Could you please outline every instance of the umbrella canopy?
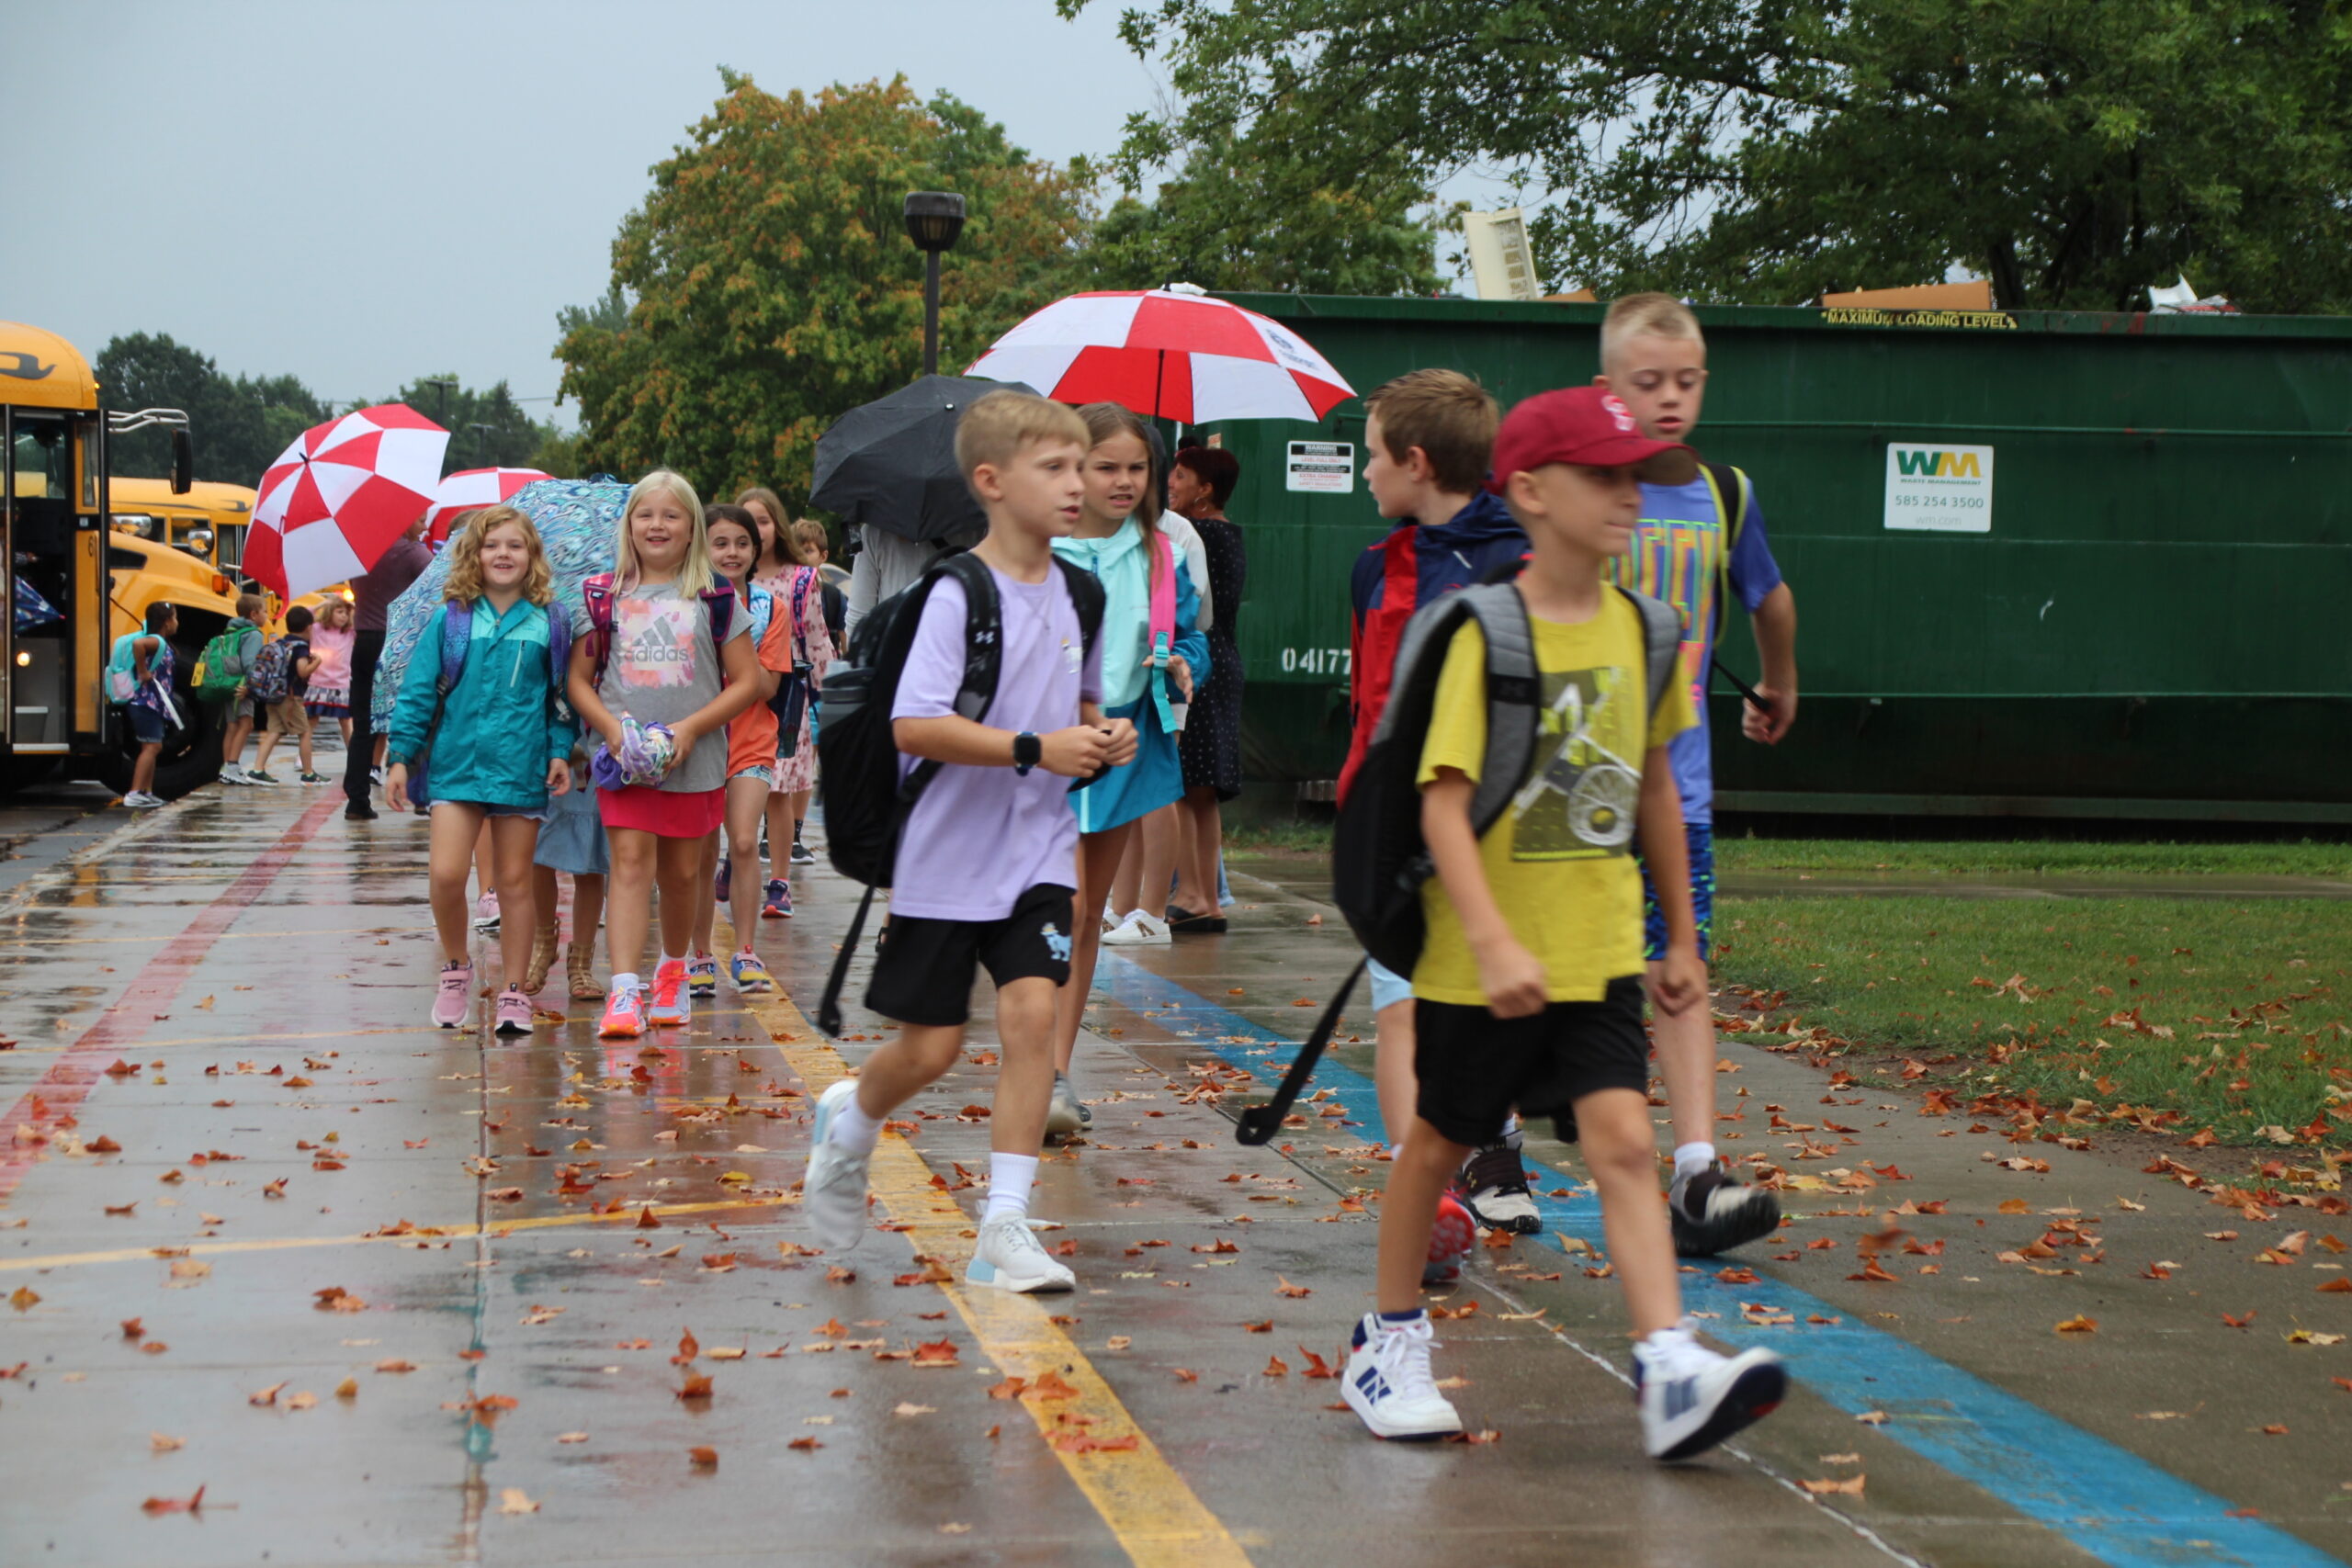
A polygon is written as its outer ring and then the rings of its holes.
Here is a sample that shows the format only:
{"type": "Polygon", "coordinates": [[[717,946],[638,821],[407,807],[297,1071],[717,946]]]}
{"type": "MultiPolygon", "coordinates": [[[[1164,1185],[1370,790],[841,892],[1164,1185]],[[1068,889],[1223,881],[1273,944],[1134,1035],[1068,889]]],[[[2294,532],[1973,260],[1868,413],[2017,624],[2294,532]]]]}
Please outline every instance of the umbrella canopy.
{"type": "Polygon", "coordinates": [[[1112,400],[1136,412],[1192,423],[1238,418],[1285,418],[1315,422],[1354,391],[1322,355],[1286,328],[1264,316],[1212,298],[1189,284],[1162,289],[1078,294],[1037,310],[1000,338],[966,374],[1028,381],[1055,400],[1073,403],[1112,400]]]}
{"type": "Polygon", "coordinates": [[[240,569],[289,599],[368,570],[418,517],[437,485],[449,434],[401,403],[366,408],[315,426],[296,439],[261,478],[240,569]]]}
{"type": "Polygon", "coordinates": [[[453,521],[462,513],[504,502],[525,486],[551,477],[537,469],[514,468],[487,468],[457,471],[441,479],[425,511],[428,540],[437,545],[446,538],[453,521]]]}
{"type": "MultiPolygon", "coordinates": [[[[553,590],[552,611],[568,614],[582,604],[581,585],[587,576],[615,570],[617,529],[630,487],[618,481],[542,479],[510,494],[506,502],[532,519],[549,561],[553,590]]],[[[440,607],[452,562],[450,551],[438,552],[421,575],[388,609],[385,639],[372,711],[376,734],[387,733],[405,667],[433,614],[440,607]]]]}
{"type": "Polygon", "coordinates": [[[854,523],[871,525],[914,541],[928,541],[985,526],[985,517],[965,484],[954,453],[955,433],[963,410],[978,398],[997,390],[1033,391],[1026,384],[933,375],[842,415],[820,437],[816,447],[812,503],[854,523]]]}

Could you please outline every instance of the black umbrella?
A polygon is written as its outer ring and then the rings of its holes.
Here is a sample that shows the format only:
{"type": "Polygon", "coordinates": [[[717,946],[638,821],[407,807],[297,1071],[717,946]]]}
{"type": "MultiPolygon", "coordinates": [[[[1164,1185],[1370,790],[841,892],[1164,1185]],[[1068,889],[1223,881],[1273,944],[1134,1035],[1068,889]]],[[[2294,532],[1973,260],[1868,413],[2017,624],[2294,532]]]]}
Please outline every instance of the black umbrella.
{"type": "Polygon", "coordinates": [[[842,415],[817,442],[812,503],[854,523],[872,525],[920,543],[984,527],[985,516],[964,483],[954,454],[956,426],[965,407],[991,390],[1033,391],[1027,385],[934,375],[842,415]]]}

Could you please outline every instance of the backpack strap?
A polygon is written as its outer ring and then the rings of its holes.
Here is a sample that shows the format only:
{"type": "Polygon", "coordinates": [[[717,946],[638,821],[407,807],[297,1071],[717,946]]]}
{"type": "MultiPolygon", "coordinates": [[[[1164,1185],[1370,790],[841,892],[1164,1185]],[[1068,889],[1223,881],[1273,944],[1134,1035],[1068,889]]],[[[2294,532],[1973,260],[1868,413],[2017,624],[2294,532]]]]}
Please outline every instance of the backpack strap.
{"type": "Polygon", "coordinates": [[[1667,602],[1619,585],[1618,590],[1632,603],[1643,625],[1645,657],[1647,705],[1642,718],[1642,730],[1645,739],[1651,720],[1679,671],[1679,653],[1685,629],[1679,615],[1667,602]]]}
{"type": "MultiPolygon", "coordinates": [[[[961,552],[936,559],[924,570],[923,579],[955,578],[963,587],[967,606],[967,662],[954,707],[959,716],[978,723],[993,704],[1001,675],[1001,606],[989,566],[977,557],[961,552]]],[[[899,790],[900,829],[917,800],[944,764],[935,759],[923,759],[909,773],[899,790]]],[[[908,613],[920,615],[911,604],[908,613]]]]}
{"type": "Polygon", "coordinates": [[[590,637],[594,660],[592,683],[600,690],[609,662],[614,622],[614,576],[607,572],[594,574],[583,580],[582,592],[590,625],[590,637]]]}
{"type": "MultiPolygon", "coordinates": [[[[1538,741],[1542,686],[1525,602],[1513,584],[1466,587],[1452,597],[1480,627],[1486,648],[1487,738],[1481,774],[1475,786],[1470,811],[1474,833],[1481,838],[1500,819],[1523,783],[1538,741]]],[[[1407,668],[1405,653],[1400,649],[1399,669],[1407,668]]]]}
{"type": "Polygon", "coordinates": [[[715,653],[723,660],[725,644],[731,633],[733,614],[740,601],[732,587],[723,584],[700,593],[699,597],[705,608],[707,624],[713,639],[715,653]]]}
{"type": "Polygon", "coordinates": [[[1061,574],[1080,623],[1082,651],[1090,654],[1098,639],[1106,607],[1106,592],[1099,578],[1059,555],[1053,558],[1061,574]]]}
{"type": "Polygon", "coordinates": [[[1708,637],[1711,650],[1718,640],[1725,616],[1730,588],[1729,569],[1732,554],[1740,538],[1751,496],[1750,481],[1744,471],[1728,465],[1702,461],[1700,465],[1714,501],[1723,535],[1723,551],[1718,563],[1716,590],[1708,637]]]}

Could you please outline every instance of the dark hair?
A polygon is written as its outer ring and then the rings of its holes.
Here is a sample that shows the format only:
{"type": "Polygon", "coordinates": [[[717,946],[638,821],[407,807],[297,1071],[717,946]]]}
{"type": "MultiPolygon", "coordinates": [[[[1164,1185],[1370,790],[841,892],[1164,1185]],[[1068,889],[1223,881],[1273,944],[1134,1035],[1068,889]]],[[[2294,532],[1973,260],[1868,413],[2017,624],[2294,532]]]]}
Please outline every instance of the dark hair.
{"type": "Polygon", "coordinates": [[[306,606],[297,605],[287,610],[285,623],[289,635],[298,635],[310,629],[314,620],[313,612],[306,606]]]}
{"type": "Polygon", "coordinates": [[[706,532],[712,525],[723,522],[731,523],[744,529],[752,541],[756,553],[764,551],[766,543],[751,512],[745,507],[732,503],[718,502],[705,505],[706,532]]]}
{"type": "Polygon", "coordinates": [[[1177,451],[1172,465],[1186,468],[1209,488],[1211,498],[1216,507],[1221,512],[1228,502],[1240,477],[1240,464],[1230,451],[1199,446],[1188,446],[1177,451]]]}
{"type": "Polygon", "coordinates": [[[145,615],[145,630],[150,633],[159,632],[176,616],[176,607],[169,603],[159,603],[150,606],[145,615]]]}

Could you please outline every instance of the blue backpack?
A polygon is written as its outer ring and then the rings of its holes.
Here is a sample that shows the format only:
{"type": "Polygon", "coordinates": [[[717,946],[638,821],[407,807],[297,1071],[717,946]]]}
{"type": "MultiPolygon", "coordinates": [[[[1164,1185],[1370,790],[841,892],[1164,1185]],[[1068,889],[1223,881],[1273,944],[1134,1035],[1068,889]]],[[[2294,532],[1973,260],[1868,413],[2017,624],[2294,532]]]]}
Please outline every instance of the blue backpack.
{"type": "MultiPolygon", "coordinates": [[[[435,711],[412,767],[407,794],[413,804],[425,807],[431,804],[427,777],[428,761],[447,696],[463,676],[472,637],[472,606],[465,605],[462,614],[444,613],[435,700],[435,711]]],[[[571,715],[567,686],[571,633],[568,618],[556,604],[547,606],[551,687],[560,715],[571,715]]]]}

